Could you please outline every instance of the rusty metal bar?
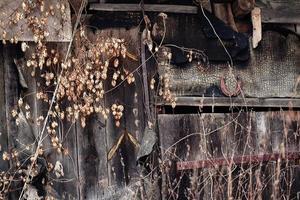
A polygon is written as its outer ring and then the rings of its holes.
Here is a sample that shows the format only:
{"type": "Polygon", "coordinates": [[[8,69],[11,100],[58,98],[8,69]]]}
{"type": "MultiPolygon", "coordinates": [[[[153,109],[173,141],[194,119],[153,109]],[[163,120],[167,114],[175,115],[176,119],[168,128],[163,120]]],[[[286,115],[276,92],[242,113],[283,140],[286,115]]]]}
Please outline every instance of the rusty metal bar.
{"type": "Polygon", "coordinates": [[[300,159],[300,152],[290,152],[283,154],[279,153],[275,153],[259,155],[254,155],[236,156],[232,158],[215,158],[203,160],[195,161],[191,161],[177,162],[177,170],[200,169],[203,168],[209,168],[221,166],[227,166],[231,164],[231,163],[236,165],[241,164],[248,164],[264,162],[271,161],[277,161],[278,159],[285,160],[296,160],[300,159]]]}

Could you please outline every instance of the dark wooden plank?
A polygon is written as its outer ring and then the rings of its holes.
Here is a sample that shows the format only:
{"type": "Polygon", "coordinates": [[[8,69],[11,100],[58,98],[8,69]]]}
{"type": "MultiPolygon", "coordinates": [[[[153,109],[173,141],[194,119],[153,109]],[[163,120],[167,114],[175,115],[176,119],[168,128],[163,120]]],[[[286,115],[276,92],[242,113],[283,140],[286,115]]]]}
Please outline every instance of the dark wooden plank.
{"type": "MultiPolygon", "coordinates": [[[[232,113],[234,114],[211,113],[213,114],[203,113],[200,115],[193,114],[159,115],[159,123],[160,129],[166,134],[161,136],[163,141],[161,140],[162,148],[166,149],[170,147],[175,147],[184,144],[190,137],[199,136],[202,134],[209,136],[215,134],[219,137],[210,137],[204,138],[211,142],[209,147],[214,149],[208,153],[217,158],[226,155],[231,156],[233,151],[235,151],[235,155],[240,155],[242,154],[249,155],[255,151],[261,154],[275,153],[282,152],[283,146],[287,152],[292,152],[297,151],[298,143],[298,139],[290,140],[292,141],[287,140],[288,134],[293,133],[295,138],[299,137],[296,134],[299,117],[299,111],[282,111],[280,112],[252,112],[250,116],[247,112],[232,113]],[[186,121],[193,120],[198,125],[192,124],[191,127],[201,126],[197,129],[189,128],[185,130],[180,129],[176,131],[175,126],[183,127],[183,123],[191,123],[186,121]],[[229,137],[230,132],[235,132],[234,137],[229,137]],[[240,137],[248,134],[249,131],[251,135],[248,137],[240,137]],[[225,148],[231,146],[227,149],[219,149],[219,145],[225,148]],[[169,132],[174,132],[171,138],[169,132]],[[164,128],[164,126],[169,126],[171,129],[164,128]],[[181,133],[183,130],[186,133],[181,133]],[[258,137],[256,139],[251,137],[258,137]],[[284,120],[287,119],[288,123],[284,120]],[[166,121],[165,125],[162,124],[166,121]],[[220,141],[217,140],[221,137],[220,141]]],[[[198,154],[194,152],[195,153],[190,153],[188,158],[192,158],[198,154]]],[[[197,151],[198,147],[194,150],[197,151]]]]}
{"type": "Polygon", "coordinates": [[[49,157],[49,159],[54,166],[58,160],[63,166],[64,176],[57,178],[54,173],[50,175],[52,179],[53,184],[53,188],[62,199],[80,199],[79,187],[78,164],[78,156],[77,158],[78,153],[76,139],[76,129],[74,124],[68,122],[64,122],[63,126],[59,135],[59,138],[62,142],[64,149],[68,152],[67,154],[59,153],[53,151],[49,157]]]}
{"type": "MultiPolygon", "coordinates": [[[[49,136],[47,131],[41,133],[43,122],[38,123],[38,118],[42,116],[45,119],[50,105],[42,100],[38,100],[36,94],[47,89],[49,92],[55,88],[53,87],[46,86],[44,80],[40,75],[45,73],[46,69],[40,70],[36,69],[34,78],[31,74],[32,69],[25,66],[19,66],[23,68],[23,73],[25,81],[27,82],[28,88],[23,90],[20,96],[23,97],[25,103],[30,106],[31,118],[28,123],[31,128],[31,132],[21,133],[25,130],[19,130],[19,137],[32,134],[34,139],[38,139],[44,136],[43,144],[44,150],[44,155],[48,162],[55,166],[58,161],[62,164],[64,174],[62,177],[58,177],[53,173],[49,173],[49,183],[51,181],[53,192],[62,199],[79,199],[78,182],[78,174],[76,139],[76,134],[74,124],[64,121],[57,121],[59,125],[56,134],[68,154],[65,155],[56,151],[51,144],[51,139],[49,136]]],[[[65,43],[49,43],[47,46],[48,49],[59,49],[58,53],[62,55],[66,52],[67,44],[65,43]]],[[[34,44],[28,44],[33,48],[29,48],[24,55],[26,60],[31,57],[32,51],[35,47],[34,44]]],[[[51,122],[51,117],[47,123],[47,127],[51,122]]],[[[36,149],[32,149],[33,153],[36,149]]],[[[48,94],[50,99],[51,95],[48,94]]],[[[26,66],[26,63],[22,64],[26,66]]]]}
{"type": "MultiPolygon", "coordinates": [[[[75,154],[74,161],[77,162],[78,169],[77,174],[78,178],[77,181],[79,190],[79,194],[78,199],[102,199],[109,185],[109,175],[107,159],[107,151],[108,147],[107,142],[107,130],[106,120],[99,114],[94,113],[86,119],[86,126],[82,128],[80,120],[77,121],[74,126],[76,130],[74,131],[75,145],[73,143],[72,150],[75,154]]],[[[95,36],[94,32],[86,29],[86,33],[90,40],[94,40],[95,36]]],[[[77,53],[81,47],[79,43],[76,43],[74,48],[77,53]]],[[[72,145],[71,140],[69,145],[72,145]]],[[[72,138],[74,136],[68,136],[72,138]]]]}
{"type": "MultiPolygon", "coordinates": [[[[294,98],[296,99],[290,98],[246,98],[234,97],[230,98],[226,97],[198,97],[178,96],[180,97],[176,97],[176,105],[179,106],[184,106],[217,107],[231,107],[229,106],[237,107],[263,107],[268,108],[266,107],[281,108],[299,108],[300,106],[300,99],[294,98]]],[[[159,105],[172,105],[168,102],[163,102],[161,101],[156,104],[159,105]]]]}
{"type": "MultiPolygon", "coordinates": [[[[128,183],[127,169],[124,163],[127,162],[128,157],[127,152],[126,145],[124,142],[118,149],[113,157],[110,161],[107,161],[108,167],[108,180],[109,186],[116,188],[123,187],[128,183]]],[[[119,137],[124,133],[126,126],[126,119],[124,114],[120,121],[120,127],[116,127],[115,119],[110,112],[108,119],[106,121],[106,142],[108,150],[112,148],[116,143],[119,137]]],[[[112,91],[105,96],[105,107],[111,110],[111,105],[117,103],[115,104],[120,104],[124,106],[124,110],[126,109],[126,105],[124,105],[125,101],[124,101],[126,96],[125,91],[125,86],[123,85],[127,82],[117,87],[112,91]]],[[[126,33],[125,29],[114,28],[116,29],[110,29],[98,31],[98,33],[104,37],[110,37],[121,38],[126,33]]],[[[111,84],[113,72],[115,70],[110,70],[108,73],[108,78],[105,84],[106,90],[113,88],[112,84],[111,84]]],[[[128,151],[132,152],[132,148],[128,151]]]]}
{"type": "MultiPolygon", "coordinates": [[[[0,109],[1,107],[0,114],[0,150],[1,156],[3,152],[8,151],[8,138],[6,122],[6,113],[5,90],[5,72],[3,54],[3,47],[4,46],[0,45],[0,109]]],[[[7,170],[8,168],[8,164],[10,164],[6,161],[3,161],[3,159],[0,159],[0,170],[7,170]]]]}
{"type": "MultiPolygon", "coordinates": [[[[147,81],[147,73],[145,76],[145,66],[138,68],[143,60],[143,59],[138,61],[127,58],[124,62],[124,68],[131,72],[137,69],[140,69],[135,73],[133,75],[135,80],[134,83],[128,84],[127,81],[124,85],[124,91],[125,93],[123,101],[125,110],[124,111],[125,129],[141,144],[145,127],[147,123],[148,117],[146,117],[149,111],[149,92],[148,96],[145,94],[147,85],[144,81],[147,81]],[[148,106],[147,103],[147,99],[148,97],[148,106]]],[[[125,167],[127,171],[128,180],[128,184],[135,184],[141,175],[139,170],[137,166],[137,155],[139,147],[134,145],[133,143],[128,140],[125,146],[127,152],[126,153],[125,167]]],[[[141,51],[141,38],[139,33],[140,29],[139,27],[135,27],[126,31],[121,29],[120,37],[126,39],[128,46],[128,51],[134,55],[139,55],[141,51]]]]}
{"type": "MultiPolygon", "coordinates": [[[[17,73],[17,69],[14,64],[13,58],[17,55],[16,46],[12,45],[5,45],[3,48],[4,67],[5,87],[5,102],[6,120],[8,148],[8,152],[11,152],[13,150],[17,150],[18,148],[18,144],[17,140],[18,136],[18,128],[13,117],[11,113],[13,109],[16,109],[18,103],[19,89],[17,73]]],[[[19,197],[19,192],[21,191],[17,191],[13,193],[9,193],[9,198],[16,199],[19,197]]],[[[15,166],[11,160],[10,161],[10,165],[9,165],[14,171],[14,166],[15,166]]],[[[15,188],[17,186],[13,183],[12,182],[11,188],[15,188]]]]}
{"type": "MultiPolygon", "coordinates": [[[[255,114],[254,119],[255,119],[254,124],[254,131],[256,131],[257,132],[256,137],[256,149],[258,154],[261,155],[265,154],[272,153],[272,143],[270,142],[272,139],[272,135],[270,131],[270,120],[269,116],[262,112],[259,112],[255,114]]],[[[267,181],[272,176],[272,172],[273,164],[267,162],[265,166],[259,165],[259,166],[256,170],[256,174],[257,174],[256,178],[257,183],[262,183],[266,181],[268,183],[264,184],[265,189],[262,188],[264,187],[260,184],[257,189],[260,193],[258,196],[259,199],[269,196],[272,194],[272,183],[271,183],[267,181]]]]}
{"type": "Polygon", "coordinates": [[[99,115],[92,115],[87,121],[87,125],[83,129],[79,123],[76,124],[77,142],[76,146],[73,150],[77,151],[78,155],[78,159],[79,169],[79,177],[80,199],[101,199],[103,196],[106,189],[107,189],[109,180],[108,179],[107,156],[106,131],[105,120],[99,115]]]}
{"type": "MultiPolygon", "coordinates": [[[[158,123],[160,138],[160,144],[162,155],[161,159],[164,167],[162,169],[162,193],[163,199],[174,199],[178,198],[181,199],[185,197],[184,193],[187,193],[187,188],[192,184],[191,180],[186,177],[190,174],[180,173],[176,173],[176,163],[173,161],[179,159],[185,160],[189,160],[193,158],[205,159],[210,154],[207,154],[205,144],[206,146],[206,141],[204,135],[199,134],[195,135],[192,135],[185,140],[178,141],[189,133],[196,133],[202,130],[202,120],[200,119],[200,115],[158,115],[158,123]],[[200,143],[204,146],[198,144],[200,143]]],[[[198,184],[198,188],[197,192],[201,190],[202,184],[198,184]]],[[[201,197],[203,196],[203,192],[202,194],[197,194],[201,197]]]]}
{"type": "MultiPolygon", "coordinates": [[[[299,112],[287,111],[289,112],[276,112],[270,113],[268,117],[270,122],[270,127],[272,148],[272,152],[277,152],[285,155],[286,152],[293,151],[299,151],[299,136],[298,134],[299,130],[295,127],[299,126],[299,112]]],[[[292,176],[288,175],[288,172],[295,175],[299,171],[299,167],[293,167],[293,165],[298,164],[297,161],[287,161],[288,157],[286,155],[285,157],[277,159],[277,162],[273,163],[270,163],[270,176],[272,177],[271,182],[273,183],[270,189],[272,192],[272,196],[277,199],[283,196],[288,197],[287,191],[286,191],[281,188],[289,188],[292,190],[299,192],[299,189],[295,189],[295,184],[292,179],[296,180],[296,178],[292,176]],[[282,168],[289,169],[285,171],[281,171],[282,168]]]]}
{"type": "Polygon", "coordinates": [[[142,66],[143,82],[144,97],[145,105],[145,113],[147,117],[147,120],[151,120],[150,114],[151,116],[150,109],[150,99],[149,94],[148,77],[147,68],[146,55],[145,44],[143,44],[143,40],[141,37],[141,44],[140,42],[141,48],[141,62],[142,66]]]}
{"type": "Polygon", "coordinates": [[[300,141],[298,137],[296,136],[297,132],[294,131],[294,128],[298,126],[298,122],[300,121],[300,114],[298,113],[296,113],[290,110],[289,112],[282,113],[281,115],[281,119],[283,124],[284,130],[283,139],[284,137],[284,147],[287,147],[283,150],[288,151],[299,151],[300,149],[300,141]]]}
{"type": "Polygon", "coordinates": [[[5,45],[3,49],[4,65],[5,71],[4,75],[5,75],[5,91],[6,113],[6,123],[8,135],[8,148],[11,150],[17,147],[17,142],[16,142],[18,130],[14,119],[11,114],[12,110],[17,108],[18,103],[19,89],[17,73],[17,70],[14,64],[13,59],[16,55],[16,46],[12,45],[5,45]]]}
{"type": "MultiPolygon", "coordinates": [[[[58,179],[52,174],[55,179],[54,184],[55,188],[62,199],[80,199],[80,193],[79,188],[80,184],[78,172],[79,172],[78,159],[78,148],[77,139],[78,139],[75,125],[73,122],[69,122],[66,120],[62,120],[64,121],[60,121],[60,131],[58,131],[57,135],[63,146],[68,153],[67,154],[63,153],[51,152],[51,160],[54,164],[59,160],[63,166],[64,170],[64,176],[58,179]]],[[[64,58],[66,55],[69,43],[52,43],[52,48],[57,49],[59,54],[64,58]]],[[[50,106],[43,104],[40,107],[40,113],[43,111],[48,109],[50,106]]],[[[43,114],[46,115],[45,111],[43,114]]]]}
{"type": "MultiPolygon", "coordinates": [[[[182,13],[197,14],[198,10],[199,9],[195,6],[174,5],[173,5],[153,4],[145,4],[144,7],[144,11],[149,12],[163,12],[178,13],[182,13]]],[[[95,3],[90,5],[90,10],[101,11],[109,11],[114,12],[118,11],[131,12],[138,12],[142,11],[142,9],[141,4],[113,4],[105,3],[103,4],[95,3]]]]}
{"type": "MultiPolygon", "coordinates": [[[[116,127],[114,117],[110,113],[107,119],[95,115],[90,117],[85,128],[81,128],[78,124],[77,129],[78,140],[77,142],[79,167],[80,193],[82,199],[109,199],[114,198],[115,192],[122,193],[122,188],[128,185],[134,184],[138,177],[138,171],[136,165],[136,157],[137,149],[126,137],[110,161],[107,160],[108,152],[116,143],[120,136],[126,131],[140,141],[144,126],[143,114],[143,99],[142,80],[138,72],[134,74],[135,79],[135,83],[128,85],[126,79],[122,84],[115,88],[111,84],[113,70],[109,70],[108,74],[108,78],[105,84],[106,91],[110,90],[106,95],[103,103],[106,108],[110,109],[113,103],[124,105],[124,110],[123,115],[120,121],[120,127],[116,127]]],[[[95,33],[104,37],[124,38],[128,45],[127,50],[132,54],[137,55],[140,40],[138,28],[133,28],[128,30],[120,28],[99,30],[95,33]]],[[[139,64],[138,62],[130,59],[124,59],[121,66],[129,72],[133,71],[139,64]]],[[[89,31],[87,33],[91,40],[95,39],[95,34],[89,31]]],[[[124,73],[120,66],[121,73],[124,73]]]]}
{"type": "MultiPolygon", "coordinates": [[[[48,109],[46,104],[36,98],[36,94],[41,91],[41,87],[37,86],[37,82],[43,83],[42,78],[40,78],[41,73],[40,70],[35,69],[35,76],[32,76],[32,68],[27,68],[26,64],[26,60],[31,58],[32,53],[36,52],[35,51],[35,44],[31,43],[29,45],[30,48],[25,52],[24,56],[24,60],[17,61],[18,65],[18,66],[23,72],[24,79],[27,84],[28,88],[26,89],[21,89],[20,98],[22,98],[24,102],[24,104],[28,104],[30,107],[30,112],[31,116],[30,119],[31,121],[29,125],[32,127],[32,132],[26,134],[30,135],[31,133],[34,138],[34,139],[38,139],[43,136],[40,135],[41,129],[43,125],[42,121],[39,126],[37,122],[39,117],[41,116],[45,117],[46,113],[48,109]]],[[[49,146],[49,138],[46,139],[46,140],[49,146]]],[[[36,149],[32,149],[33,152],[36,149]]]]}
{"type": "MultiPolygon", "coordinates": [[[[120,127],[116,127],[115,122],[111,114],[106,124],[106,128],[107,148],[109,149],[115,145],[119,137],[126,131],[129,133],[139,141],[141,141],[144,127],[144,109],[143,98],[144,96],[142,86],[142,78],[139,70],[134,74],[135,82],[130,84],[125,79],[124,83],[113,90],[106,95],[106,106],[110,108],[111,105],[115,103],[123,105],[124,107],[123,117],[121,119],[120,127]]],[[[134,185],[139,175],[136,164],[136,160],[138,147],[133,144],[127,137],[118,150],[112,159],[113,160],[108,161],[109,181],[110,186],[113,186],[121,188],[127,185],[134,185]]],[[[140,43],[139,28],[132,28],[127,30],[123,28],[117,28],[113,29],[105,30],[100,31],[103,36],[108,36],[118,38],[124,38],[127,44],[127,50],[134,55],[138,55],[140,43]]],[[[126,71],[131,72],[137,69],[140,63],[129,58],[128,58],[123,61],[121,72],[123,67],[126,71]]],[[[107,82],[107,89],[112,87],[109,79],[107,82]]]]}

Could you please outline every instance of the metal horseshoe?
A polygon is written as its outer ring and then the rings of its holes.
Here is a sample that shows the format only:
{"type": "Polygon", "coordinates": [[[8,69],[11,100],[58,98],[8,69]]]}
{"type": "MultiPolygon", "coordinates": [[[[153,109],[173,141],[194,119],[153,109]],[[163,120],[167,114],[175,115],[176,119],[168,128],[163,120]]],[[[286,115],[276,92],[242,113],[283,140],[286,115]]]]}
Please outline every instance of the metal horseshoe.
{"type": "Polygon", "coordinates": [[[241,80],[237,78],[235,90],[233,91],[231,91],[229,90],[227,85],[226,85],[224,76],[222,76],[220,82],[220,87],[222,92],[225,96],[229,96],[229,97],[233,96],[237,96],[241,93],[242,87],[242,82],[241,80]]]}

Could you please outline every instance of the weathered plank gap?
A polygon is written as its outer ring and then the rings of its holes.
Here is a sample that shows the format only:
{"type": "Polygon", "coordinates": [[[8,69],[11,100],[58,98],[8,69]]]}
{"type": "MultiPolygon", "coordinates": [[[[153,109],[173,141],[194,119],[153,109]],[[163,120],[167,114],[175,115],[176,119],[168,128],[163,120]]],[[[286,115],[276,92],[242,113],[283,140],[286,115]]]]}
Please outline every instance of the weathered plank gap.
{"type": "Polygon", "coordinates": [[[75,122],[74,130],[75,134],[75,138],[76,144],[75,143],[76,151],[76,157],[77,155],[76,159],[77,169],[76,168],[77,172],[77,178],[76,183],[78,195],[79,200],[81,199],[81,183],[80,166],[80,162],[81,158],[80,155],[81,155],[79,151],[80,150],[78,142],[78,137],[77,122],[75,122]]]}
{"type": "MultiPolygon", "coordinates": [[[[6,84],[5,79],[5,70],[3,52],[3,47],[1,44],[0,57],[0,62],[1,60],[0,67],[0,105],[2,108],[0,111],[0,138],[1,143],[0,152],[3,152],[8,150],[8,137],[6,119],[6,108],[5,110],[6,105],[6,101],[5,96],[6,98],[5,87],[6,84]]],[[[2,161],[0,163],[0,169],[3,170],[7,170],[9,166],[8,167],[8,162],[2,161]]]]}
{"type": "Polygon", "coordinates": [[[147,67],[145,55],[145,44],[143,44],[143,38],[141,38],[141,60],[142,64],[143,78],[144,98],[145,104],[145,113],[147,117],[147,120],[152,120],[151,116],[150,107],[150,102],[149,91],[148,82],[147,67]]]}

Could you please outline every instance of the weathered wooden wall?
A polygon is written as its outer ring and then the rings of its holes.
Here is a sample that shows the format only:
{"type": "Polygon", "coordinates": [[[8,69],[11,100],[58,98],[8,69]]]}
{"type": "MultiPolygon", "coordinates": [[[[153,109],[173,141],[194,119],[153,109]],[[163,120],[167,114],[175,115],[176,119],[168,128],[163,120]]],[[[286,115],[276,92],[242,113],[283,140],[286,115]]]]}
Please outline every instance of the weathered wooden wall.
{"type": "MultiPolygon", "coordinates": [[[[139,70],[135,75],[135,83],[129,86],[126,82],[110,92],[106,95],[105,104],[108,108],[114,103],[118,103],[124,105],[125,111],[121,121],[121,125],[119,128],[115,126],[115,121],[111,115],[107,121],[98,116],[92,116],[86,128],[82,129],[79,124],[77,126],[78,144],[77,148],[78,152],[79,172],[80,179],[83,179],[80,189],[82,199],[99,199],[108,197],[114,193],[118,189],[130,185],[134,179],[139,176],[136,166],[136,155],[138,149],[129,141],[125,141],[118,150],[111,161],[107,161],[107,156],[108,152],[116,143],[119,137],[126,131],[130,133],[140,141],[143,135],[144,125],[143,93],[141,71],[139,70]]],[[[117,28],[98,31],[94,34],[100,34],[105,37],[109,37],[124,38],[128,45],[128,51],[134,55],[139,55],[139,48],[140,44],[139,29],[133,28],[128,30],[121,28],[117,28]]],[[[127,71],[132,71],[139,66],[139,62],[127,59],[122,65],[127,71]]],[[[112,88],[110,80],[107,80],[106,90],[111,90],[112,88]]],[[[89,34],[94,35],[91,31],[89,34]]]]}
{"type": "Polygon", "coordinates": [[[165,164],[163,181],[164,195],[170,198],[174,198],[173,194],[179,199],[187,199],[195,197],[198,199],[221,199],[228,198],[228,185],[232,184],[232,193],[233,199],[241,199],[248,198],[252,195],[253,199],[268,199],[274,195],[273,198],[297,198],[297,194],[300,190],[299,183],[300,168],[297,166],[298,160],[286,160],[283,157],[281,161],[276,162],[267,160],[258,163],[244,162],[244,164],[230,165],[231,159],[235,159],[235,157],[250,155],[254,157],[259,155],[280,153],[287,154],[293,152],[299,153],[299,131],[300,113],[292,111],[276,112],[252,112],[224,113],[179,114],[175,115],[167,114],[162,114],[158,116],[158,122],[162,155],[162,159],[165,164]],[[178,163],[189,161],[198,161],[201,160],[209,160],[207,165],[192,166],[189,170],[178,170],[178,163]],[[275,185],[278,162],[281,162],[279,176],[279,193],[276,189],[275,185]],[[259,180],[263,184],[263,188],[257,188],[259,180]],[[221,158],[225,159],[222,164],[215,160],[221,158]],[[230,173],[232,173],[232,179],[228,178],[230,173]],[[290,189],[290,194],[286,193],[290,189]],[[289,173],[293,174],[291,178],[289,173]],[[209,187],[213,188],[211,192],[209,187]],[[178,198],[175,194],[179,194],[178,198]]]}
{"type": "MultiPolygon", "coordinates": [[[[224,167],[209,169],[198,169],[182,171],[176,169],[176,162],[229,157],[233,155],[255,155],[288,151],[299,152],[299,112],[293,111],[286,112],[241,112],[221,114],[214,113],[175,115],[158,115],[159,144],[161,145],[162,188],[163,198],[170,199],[183,199],[188,197],[202,199],[221,199],[228,196],[228,168],[224,167]],[[207,185],[201,183],[208,181],[207,185]]],[[[54,174],[49,174],[49,181],[53,183],[52,193],[59,199],[132,199],[133,188],[141,175],[136,162],[138,148],[128,141],[124,142],[109,162],[107,156],[108,152],[122,134],[127,131],[133,135],[141,144],[148,118],[145,115],[145,105],[142,70],[136,70],[134,84],[129,85],[125,82],[112,91],[109,80],[105,89],[110,91],[106,96],[105,103],[108,108],[113,103],[119,103],[124,105],[125,109],[120,128],[116,127],[112,115],[106,120],[95,114],[88,119],[86,128],[82,128],[79,123],[63,123],[64,127],[58,134],[69,154],[64,156],[53,152],[46,152],[46,159],[54,164],[58,160],[63,164],[65,176],[59,179],[55,178],[54,174]]],[[[20,146],[16,139],[31,141],[37,136],[41,127],[37,125],[36,119],[47,111],[48,106],[29,94],[36,93],[39,80],[31,77],[30,73],[24,73],[24,77],[28,85],[28,89],[21,88],[19,73],[13,59],[22,57],[19,45],[1,46],[0,61],[0,153],[11,150],[16,147],[20,146]],[[21,127],[17,127],[11,116],[12,109],[16,108],[19,96],[26,96],[25,101],[30,104],[34,121],[29,126],[25,119],[21,127]]],[[[298,76],[299,54],[299,41],[294,35],[286,37],[278,33],[267,33],[260,48],[251,51],[251,59],[247,66],[238,64],[238,72],[244,74],[250,96],[259,97],[292,97],[293,85],[298,76]],[[267,94],[269,88],[259,85],[261,82],[269,87],[276,85],[278,92],[273,95],[267,94]],[[267,77],[259,78],[260,70],[267,73],[267,77]],[[249,65],[256,69],[255,73],[248,69],[249,65]],[[275,67],[279,67],[282,73],[278,75],[275,67]],[[257,85],[251,85],[253,79],[257,79],[257,85]],[[268,71],[269,65],[274,65],[272,71],[268,71]]],[[[243,166],[238,166],[231,176],[236,180],[232,183],[245,183],[246,188],[231,186],[237,190],[233,192],[232,196],[243,198],[251,196],[251,191],[258,192],[254,198],[260,196],[266,199],[273,194],[275,199],[286,192],[275,193],[274,183],[275,179],[271,176],[276,173],[276,162],[268,162],[253,167],[243,166]],[[267,182],[266,188],[259,188],[257,175],[267,182]],[[243,172],[243,178],[238,176],[243,172]]],[[[200,71],[192,64],[182,68],[173,66],[171,75],[174,82],[173,86],[180,95],[203,95],[210,84],[217,85],[221,75],[226,71],[224,65],[214,64],[206,71],[200,71]]],[[[108,19],[101,14],[96,19],[96,25],[104,29],[93,32],[88,30],[87,34],[92,39],[97,32],[103,36],[124,38],[127,43],[129,53],[141,56],[140,27],[134,27],[142,19],[140,14],[133,14],[126,18],[126,22],[133,20],[132,25],[121,24],[121,28],[112,28],[115,24],[97,24],[101,18],[102,22],[108,19]]],[[[196,15],[192,17],[185,15],[169,15],[170,20],[177,29],[173,27],[167,35],[167,39],[172,39],[172,34],[181,46],[194,45],[193,40],[206,40],[201,33],[196,15]],[[191,29],[195,34],[191,41],[191,29]],[[185,27],[184,32],[179,28],[185,27]]],[[[293,160],[286,166],[289,170],[283,171],[282,178],[290,178],[285,172],[292,172],[294,180],[291,186],[291,197],[295,199],[300,187],[298,182],[300,174],[299,165],[293,160]]],[[[131,71],[140,66],[141,62],[128,59],[123,64],[127,70],[131,71]]],[[[11,163],[0,160],[0,169],[4,170],[8,169],[11,163]]],[[[155,71],[156,63],[152,60],[147,67],[150,72],[155,71]]],[[[280,179],[280,187],[285,188],[286,182],[280,179]]],[[[18,193],[11,191],[11,197],[13,200],[18,193]]],[[[65,45],[57,46],[62,49],[67,47],[65,45]]],[[[160,198],[152,194],[153,199],[160,198]]],[[[118,23],[124,23],[122,18],[118,23]]]]}
{"type": "MultiPolygon", "coordinates": [[[[123,104],[125,109],[119,129],[115,125],[115,121],[111,115],[107,121],[100,116],[94,115],[88,119],[86,128],[82,128],[80,124],[64,122],[61,129],[58,134],[59,138],[63,141],[63,146],[69,151],[68,155],[62,155],[53,151],[46,151],[45,155],[47,160],[54,165],[58,160],[63,164],[65,176],[57,179],[54,174],[50,172],[48,181],[54,183],[51,187],[51,194],[55,196],[59,199],[104,199],[119,198],[114,196],[117,190],[133,184],[139,175],[136,162],[138,148],[128,141],[123,142],[110,162],[107,158],[108,152],[117,141],[121,134],[127,131],[141,142],[145,125],[144,116],[144,99],[141,70],[138,70],[135,74],[135,83],[128,85],[126,81],[118,87],[112,90],[106,96],[105,101],[105,105],[110,108],[111,104],[116,103],[123,104]]],[[[41,130],[42,125],[37,125],[37,118],[42,115],[46,116],[48,105],[36,99],[35,95],[38,91],[37,84],[43,82],[37,78],[32,77],[29,70],[22,71],[28,88],[22,88],[20,82],[20,78],[17,67],[14,62],[14,58],[19,59],[23,57],[20,52],[20,46],[16,45],[1,46],[0,81],[1,92],[0,99],[1,108],[0,117],[1,156],[5,151],[9,152],[13,149],[21,147],[18,141],[33,142],[41,130]],[[25,97],[23,101],[30,105],[31,109],[33,122],[22,121],[21,126],[17,126],[11,114],[12,110],[17,108],[18,101],[19,97],[25,97]]],[[[140,40],[138,28],[133,28],[129,30],[119,28],[96,32],[104,37],[109,37],[124,38],[128,45],[128,51],[135,56],[139,55],[140,40]]],[[[130,72],[139,66],[139,61],[126,59],[123,64],[124,68],[130,72]]],[[[6,161],[0,160],[0,166],[2,170],[8,169],[9,163],[6,161]]],[[[56,48],[63,50],[67,46],[63,44],[51,44],[56,48]]],[[[44,149],[51,148],[49,138],[46,138],[44,149]]],[[[107,90],[112,89],[111,83],[109,79],[106,88],[107,90]]],[[[88,32],[89,37],[93,38],[95,33],[88,32]]],[[[38,78],[40,72],[36,72],[38,78]]],[[[118,195],[123,195],[126,193],[121,193],[118,195]]],[[[126,195],[132,195],[130,192],[126,195]]],[[[31,55],[29,52],[25,54],[31,55]]]]}

